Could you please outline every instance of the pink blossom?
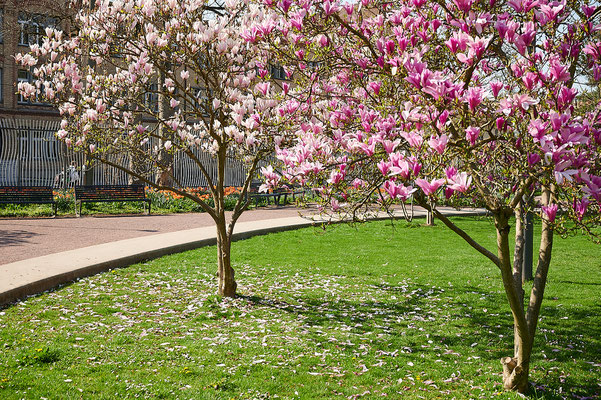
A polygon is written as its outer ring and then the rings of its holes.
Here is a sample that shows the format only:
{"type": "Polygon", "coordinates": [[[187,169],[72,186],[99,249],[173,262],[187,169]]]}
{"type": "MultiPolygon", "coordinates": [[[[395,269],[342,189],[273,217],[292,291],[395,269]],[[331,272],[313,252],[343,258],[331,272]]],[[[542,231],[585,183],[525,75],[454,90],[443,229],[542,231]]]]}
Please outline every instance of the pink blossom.
{"type": "Polygon", "coordinates": [[[353,188],[357,190],[361,187],[365,185],[365,181],[362,180],[358,178],[355,178],[352,182],[352,184],[353,188]]]}
{"type": "Polygon", "coordinates": [[[410,146],[417,148],[421,147],[421,146],[423,142],[423,137],[420,131],[413,131],[407,132],[403,131],[402,130],[401,135],[406,139],[410,146]]]}
{"type": "Polygon", "coordinates": [[[583,187],[583,192],[589,196],[597,201],[597,203],[601,203],[601,177],[592,175],[585,174],[583,178],[587,187],[583,187]]]}
{"type": "Polygon", "coordinates": [[[455,167],[451,166],[450,166],[445,169],[445,174],[447,178],[447,180],[452,180],[456,176],[458,171],[457,170],[455,167]]]}
{"type": "Polygon", "coordinates": [[[430,182],[424,179],[419,178],[415,180],[415,182],[422,190],[426,196],[431,196],[445,183],[445,179],[440,179],[434,180],[430,182]]]}
{"type": "Polygon", "coordinates": [[[472,181],[472,177],[465,172],[457,173],[452,179],[448,179],[447,187],[451,189],[462,193],[466,193],[469,189],[471,185],[472,181]]]}
{"type": "Polygon", "coordinates": [[[495,123],[497,130],[502,131],[503,131],[507,128],[507,124],[505,118],[501,117],[497,117],[499,118],[496,118],[495,123]]]}
{"type": "Polygon", "coordinates": [[[382,143],[382,145],[387,154],[389,154],[393,152],[398,145],[399,145],[400,141],[398,139],[393,141],[389,140],[384,140],[382,143]]]}
{"type": "Polygon", "coordinates": [[[588,199],[584,198],[580,200],[574,200],[573,207],[579,221],[582,221],[582,219],[585,213],[590,202],[588,199]]]}
{"type": "Polygon", "coordinates": [[[550,223],[552,223],[555,221],[556,215],[558,209],[558,205],[556,204],[551,204],[547,206],[542,206],[541,209],[547,218],[550,223]]]}
{"type": "Polygon", "coordinates": [[[87,109],[85,114],[87,119],[90,121],[97,121],[98,119],[98,112],[94,109],[87,109]]]}
{"type": "Polygon", "coordinates": [[[527,159],[529,165],[532,166],[536,165],[541,159],[540,155],[536,153],[529,153],[527,159]]]}
{"type": "Polygon", "coordinates": [[[319,36],[318,39],[317,38],[319,44],[322,48],[328,46],[329,42],[329,40],[327,36],[322,34],[322,35],[319,36]]]}
{"type": "Polygon", "coordinates": [[[551,64],[550,69],[550,74],[552,78],[559,82],[565,82],[570,80],[571,76],[566,66],[563,65],[557,61],[556,61],[551,64]]]}
{"type": "Polygon", "coordinates": [[[270,83],[268,82],[261,82],[257,84],[256,83],[255,89],[259,92],[264,95],[266,95],[270,88],[270,83]]]}
{"type": "Polygon", "coordinates": [[[368,83],[368,86],[372,91],[375,95],[379,95],[380,91],[381,83],[376,81],[371,81],[373,82],[368,83]]]}
{"type": "Polygon", "coordinates": [[[503,87],[503,83],[498,81],[493,81],[495,82],[491,82],[490,84],[492,91],[493,95],[495,98],[499,96],[498,95],[500,91],[503,87]]]}
{"type": "Polygon", "coordinates": [[[565,6],[565,1],[554,7],[544,3],[539,5],[539,11],[535,12],[537,19],[541,25],[544,25],[551,21],[554,21],[565,6]]]}
{"type": "Polygon", "coordinates": [[[466,102],[468,103],[470,111],[474,111],[478,105],[482,102],[483,98],[483,89],[480,87],[472,87],[468,89],[466,96],[466,102]]]}
{"type": "Polygon", "coordinates": [[[429,146],[439,154],[443,154],[446,148],[449,139],[447,135],[444,134],[439,137],[434,137],[430,138],[428,142],[429,146]]]}
{"type": "Polygon", "coordinates": [[[399,199],[403,201],[407,200],[415,190],[412,186],[405,186],[402,184],[398,185],[392,181],[386,181],[384,184],[384,189],[392,199],[399,199]]]}
{"type": "Polygon", "coordinates": [[[330,206],[333,211],[337,211],[340,210],[341,207],[340,204],[337,199],[333,198],[332,198],[330,202],[330,206]]]}
{"type": "Polygon", "coordinates": [[[466,138],[468,142],[469,142],[471,146],[474,146],[480,134],[480,128],[471,126],[466,129],[466,138]]]}
{"type": "Polygon", "coordinates": [[[340,171],[336,170],[332,170],[334,171],[331,171],[330,177],[327,182],[334,185],[339,183],[343,181],[344,179],[344,174],[340,171]]]}
{"type": "Polygon", "coordinates": [[[464,12],[465,13],[469,12],[472,6],[473,0],[454,0],[454,2],[458,9],[464,12]]]}
{"type": "Polygon", "coordinates": [[[537,104],[538,104],[538,100],[533,98],[526,94],[515,94],[512,99],[513,100],[513,104],[518,107],[521,108],[526,111],[528,110],[530,106],[537,104]]]}
{"type": "Polygon", "coordinates": [[[383,176],[387,176],[389,171],[390,171],[390,165],[389,163],[384,161],[385,160],[381,160],[377,165],[378,169],[379,169],[383,176]]]}

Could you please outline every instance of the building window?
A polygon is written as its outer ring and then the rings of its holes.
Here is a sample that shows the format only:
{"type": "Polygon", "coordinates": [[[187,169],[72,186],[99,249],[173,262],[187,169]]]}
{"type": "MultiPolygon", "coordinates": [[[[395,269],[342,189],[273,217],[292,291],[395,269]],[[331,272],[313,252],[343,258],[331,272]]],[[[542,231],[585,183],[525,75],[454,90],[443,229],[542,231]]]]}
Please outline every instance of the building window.
{"type": "MultiPolygon", "coordinates": [[[[18,84],[22,82],[31,82],[31,74],[29,71],[25,70],[20,70],[18,71],[17,84],[18,84]]],[[[20,104],[28,104],[29,100],[25,98],[22,94],[19,93],[17,103],[20,104]]]]}
{"type": "Polygon", "coordinates": [[[277,65],[270,64],[269,67],[270,74],[272,79],[283,80],[287,80],[288,78],[284,69],[284,67],[277,65]]]}
{"type": "Polygon", "coordinates": [[[0,103],[3,103],[3,68],[0,68],[0,103]]]}
{"type": "Polygon", "coordinates": [[[152,112],[158,113],[159,109],[159,105],[158,98],[159,98],[158,91],[158,87],[157,83],[154,83],[150,85],[149,90],[144,94],[145,98],[145,104],[148,109],[152,112]]]}
{"type": "Polygon", "coordinates": [[[41,45],[44,37],[45,37],[45,27],[53,27],[57,26],[57,19],[40,14],[19,13],[18,17],[18,21],[20,28],[19,45],[27,45],[36,44],[41,45]]]}
{"type": "MultiPolygon", "coordinates": [[[[26,105],[30,104],[33,105],[50,106],[51,104],[40,101],[38,97],[32,98],[27,99],[20,94],[18,94],[17,103],[22,105],[26,105]]],[[[27,82],[33,84],[34,78],[31,72],[27,70],[18,70],[17,85],[21,82],[27,82]]]]}

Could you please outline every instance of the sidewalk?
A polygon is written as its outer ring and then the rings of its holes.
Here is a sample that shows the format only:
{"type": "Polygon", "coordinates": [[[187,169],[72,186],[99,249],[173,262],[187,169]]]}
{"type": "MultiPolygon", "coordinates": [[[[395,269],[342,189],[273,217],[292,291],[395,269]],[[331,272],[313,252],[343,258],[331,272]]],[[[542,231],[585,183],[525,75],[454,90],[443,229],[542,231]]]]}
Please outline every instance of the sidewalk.
{"type": "MultiPolygon", "coordinates": [[[[215,229],[209,216],[205,214],[176,214],[172,215],[66,218],[46,219],[0,219],[0,282],[0,306],[33,294],[39,293],[75,279],[169,254],[215,244],[215,229]]],[[[236,225],[234,240],[239,240],[258,235],[310,226],[323,221],[318,217],[304,218],[299,215],[299,209],[274,207],[250,211],[244,214],[236,225]]],[[[462,215],[482,214],[484,210],[467,210],[441,209],[445,214],[462,215]]],[[[416,208],[415,217],[424,216],[426,212],[416,208]]]]}
{"type": "MultiPolygon", "coordinates": [[[[126,215],[84,216],[80,218],[69,216],[63,216],[55,218],[8,218],[0,219],[0,265],[36,257],[120,240],[166,233],[203,227],[214,227],[213,221],[207,213],[186,213],[188,214],[148,215],[126,215]]],[[[301,210],[293,207],[264,207],[243,213],[240,222],[298,216],[301,210]]]]}

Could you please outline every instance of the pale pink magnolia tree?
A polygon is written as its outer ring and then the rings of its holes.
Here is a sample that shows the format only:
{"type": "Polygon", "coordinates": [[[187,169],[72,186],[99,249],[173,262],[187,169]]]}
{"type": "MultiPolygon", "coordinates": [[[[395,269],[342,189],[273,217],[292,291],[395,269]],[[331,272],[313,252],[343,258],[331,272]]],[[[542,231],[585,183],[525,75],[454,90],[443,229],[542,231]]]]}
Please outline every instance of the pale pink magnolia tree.
{"type": "Polygon", "coordinates": [[[236,1],[172,0],[100,0],[79,2],[73,33],[48,28],[42,45],[32,45],[30,53],[17,56],[17,62],[31,69],[37,79],[33,84],[19,83],[19,92],[27,97],[36,96],[57,106],[63,118],[58,135],[67,145],[86,152],[89,156],[126,172],[141,182],[161,190],[168,190],[194,200],[214,219],[217,229],[219,295],[235,297],[237,287],[230,259],[230,247],[235,224],[249,204],[248,191],[262,160],[272,155],[275,145],[284,146],[285,133],[262,125],[262,118],[268,118],[275,104],[274,89],[266,69],[267,54],[257,45],[249,44],[242,35],[249,26],[268,34],[276,25],[259,6],[236,1]],[[198,193],[182,186],[173,172],[171,159],[176,152],[189,158],[189,165],[205,178],[213,201],[209,202],[198,193]],[[226,215],[224,190],[227,169],[234,160],[246,166],[247,173],[240,195],[231,215],[226,215]],[[112,156],[127,154],[127,162],[120,163],[112,156]],[[159,180],[151,178],[158,169],[159,180]]]}
{"type": "Polygon", "coordinates": [[[600,221],[601,183],[601,103],[576,108],[580,93],[589,84],[598,85],[601,74],[601,9],[582,2],[514,0],[507,2],[468,0],[439,1],[417,0],[389,1],[365,0],[360,1],[264,0],[282,19],[276,30],[260,39],[268,43],[304,92],[290,95],[279,107],[279,118],[286,121],[298,135],[295,148],[279,149],[278,156],[286,166],[283,176],[288,181],[316,185],[326,207],[353,215],[374,205],[385,206],[412,197],[498,267],[514,322],[514,353],[502,359],[505,389],[526,392],[533,345],[551,259],[554,232],[564,233],[568,228],[588,230],[600,221]],[[463,197],[483,205],[493,217],[497,240],[496,249],[488,249],[437,210],[436,205],[444,201],[454,203],[463,197]],[[524,295],[521,272],[524,214],[530,207],[541,219],[542,231],[534,281],[529,298],[524,295]],[[510,231],[515,216],[515,251],[512,258],[510,231]],[[535,206],[527,206],[531,197],[535,206]]]}

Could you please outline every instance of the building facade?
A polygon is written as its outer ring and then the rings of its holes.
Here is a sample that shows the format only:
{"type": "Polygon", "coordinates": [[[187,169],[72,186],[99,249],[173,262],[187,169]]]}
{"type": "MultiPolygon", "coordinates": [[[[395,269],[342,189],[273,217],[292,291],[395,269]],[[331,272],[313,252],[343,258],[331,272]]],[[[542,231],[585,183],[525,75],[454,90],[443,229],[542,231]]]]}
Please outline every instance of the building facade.
{"type": "Polygon", "coordinates": [[[66,184],[65,172],[78,164],[75,156],[66,151],[63,145],[55,139],[54,134],[57,130],[60,119],[58,111],[51,106],[40,101],[26,99],[17,94],[17,86],[20,81],[32,81],[32,72],[15,64],[15,55],[29,51],[29,45],[35,43],[41,44],[46,26],[54,26],[69,27],[68,9],[59,1],[32,0],[28,1],[16,0],[0,0],[0,185],[62,185],[66,184]]]}

